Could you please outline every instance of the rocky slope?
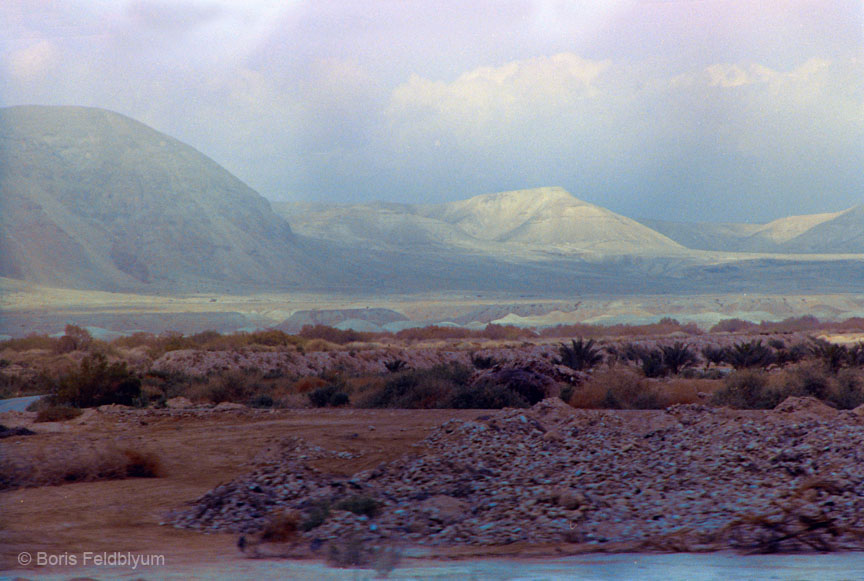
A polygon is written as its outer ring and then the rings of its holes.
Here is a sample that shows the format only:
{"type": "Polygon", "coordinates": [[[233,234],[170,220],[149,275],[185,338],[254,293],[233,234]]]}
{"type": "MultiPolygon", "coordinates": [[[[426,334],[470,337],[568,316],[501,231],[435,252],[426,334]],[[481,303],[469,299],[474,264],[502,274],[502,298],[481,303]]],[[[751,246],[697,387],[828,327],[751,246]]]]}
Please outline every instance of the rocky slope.
{"type": "Polygon", "coordinates": [[[99,289],[180,290],[230,289],[295,284],[313,277],[286,221],[272,212],[268,202],[209,158],[190,147],[129,118],[105,110],[76,107],[33,107],[10,107],[0,111],[0,275],[56,286],[99,289]]]}
{"type": "Polygon", "coordinates": [[[367,550],[394,544],[480,545],[572,543],[578,549],[689,551],[733,549],[761,552],[861,550],[864,503],[861,449],[864,444],[864,410],[838,412],[813,399],[790,398],[771,412],[743,412],[692,405],[672,407],[662,412],[619,412],[574,410],[557,399],[544,400],[529,410],[506,410],[480,415],[473,421],[448,421],[431,434],[415,453],[343,479],[310,468],[306,463],[329,452],[287,439],[280,450],[261,459],[253,473],[217,487],[172,517],[175,525],[199,530],[256,533],[276,514],[294,514],[308,529],[289,541],[314,548],[326,543],[336,550],[349,539],[367,550]],[[337,504],[347,498],[374,499],[377,509],[364,512],[349,504],[337,504]],[[336,505],[329,515],[312,521],[316,507],[336,505]]]}

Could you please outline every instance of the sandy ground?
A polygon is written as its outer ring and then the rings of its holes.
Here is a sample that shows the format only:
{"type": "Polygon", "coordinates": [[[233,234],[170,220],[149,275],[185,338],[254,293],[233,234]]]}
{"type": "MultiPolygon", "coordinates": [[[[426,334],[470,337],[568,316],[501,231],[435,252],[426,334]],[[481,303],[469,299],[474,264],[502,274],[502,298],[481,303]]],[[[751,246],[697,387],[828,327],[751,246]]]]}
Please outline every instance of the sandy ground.
{"type": "Polygon", "coordinates": [[[194,563],[209,563],[242,558],[235,545],[235,535],[207,535],[160,525],[163,515],[246,471],[246,463],[270,441],[286,436],[299,436],[316,445],[333,450],[350,452],[360,457],[345,460],[332,458],[312,465],[344,476],[401,456],[439,424],[451,418],[474,418],[480,411],[428,410],[335,410],[261,411],[217,412],[203,416],[139,418],[137,414],[97,413],[88,418],[64,423],[32,424],[31,414],[0,413],[0,423],[8,426],[27,425],[38,435],[5,439],[2,446],[51,447],[52,443],[67,439],[113,441],[122,446],[138,446],[156,452],[164,465],[164,477],[151,479],[140,478],[22,489],[0,493],[0,571],[14,567],[20,552],[81,555],[84,551],[162,554],[172,566],[194,563]]]}
{"type": "MultiPolygon", "coordinates": [[[[336,474],[352,474],[417,449],[414,445],[441,423],[452,418],[467,419],[488,413],[481,410],[251,410],[150,412],[93,410],[70,422],[33,424],[33,413],[0,413],[0,423],[9,426],[25,425],[38,432],[35,436],[7,438],[0,445],[36,451],[71,439],[77,442],[106,441],[156,452],[163,462],[163,478],[118,480],[13,490],[0,493],[0,578],[68,579],[75,576],[120,579],[373,579],[376,572],[332,569],[320,562],[245,558],[236,547],[234,534],[205,534],[159,525],[166,512],[202,495],[216,485],[246,473],[249,460],[257,453],[284,436],[297,436],[329,450],[351,452],[351,460],[330,458],[313,462],[314,467],[336,474]],[[86,552],[161,556],[165,561],[149,567],[97,567],[83,561],[86,552]],[[18,560],[23,551],[36,559],[40,552],[67,566],[21,566],[18,560]]],[[[727,553],[664,555],[586,555],[561,557],[562,547],[510,545],[496,547],[426,548],[408,549],[391,579],[643,579],[724,579],[732,581],[756,578],[834,580],[864,578],[864,554],[743,556],[727,553]]]]}

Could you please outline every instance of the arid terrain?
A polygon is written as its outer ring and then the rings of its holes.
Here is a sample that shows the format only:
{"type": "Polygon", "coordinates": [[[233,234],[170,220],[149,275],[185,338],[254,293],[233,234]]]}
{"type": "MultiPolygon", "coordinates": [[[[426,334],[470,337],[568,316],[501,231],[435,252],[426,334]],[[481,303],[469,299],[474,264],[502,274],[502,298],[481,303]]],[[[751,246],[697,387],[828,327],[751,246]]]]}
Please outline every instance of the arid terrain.
{"type": "Polygon", "coordinates": [[[2,342],[4,394],[9,398],[47,390],[51,395],[28,410],[0,413],[4,439],[0,468],[3,569],[15,568],[20,551],[58,555],[97,551],[160,554],[177,567],[201,563],[234,565],[248,558],[287,558],[384,570],[431,557],[556,556],[601,552],[832,552],[864,549],[864,475],[859,451],[864,449],[864,346],[860,319],[828,324],[804,318],[760,325],[728,319],[710,333],[673,321],[641,326],[557,328],[561,332],[606,333],[597,342],[493,324],[475,332],[459,327],[430,327],[376,335],[316,325],[292,335],[276,330],[240,334],[138,335],[103,341],[70,324],[62,337],[34,336],[2,342]]]}

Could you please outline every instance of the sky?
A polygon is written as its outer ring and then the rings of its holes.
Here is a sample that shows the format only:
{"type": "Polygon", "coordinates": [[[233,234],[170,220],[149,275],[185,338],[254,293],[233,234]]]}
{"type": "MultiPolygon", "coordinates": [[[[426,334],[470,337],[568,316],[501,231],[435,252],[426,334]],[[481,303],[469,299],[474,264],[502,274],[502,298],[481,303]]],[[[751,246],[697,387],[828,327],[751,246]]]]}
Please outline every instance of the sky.
{"type": "Polygon", "coordinates": [[[279,201],[441,203],[490,192],[558,185],[580,198],[631,217],[687,221],[762,222],[790,215],[836,211],[864,202],[864,1],[637,0],[470,0],[332,1],[238,0],[3,0],[0,4],[0,105],[47,104],[101,107],[125,114],[187,143],[211,157],[264,196],[279,201]]]}

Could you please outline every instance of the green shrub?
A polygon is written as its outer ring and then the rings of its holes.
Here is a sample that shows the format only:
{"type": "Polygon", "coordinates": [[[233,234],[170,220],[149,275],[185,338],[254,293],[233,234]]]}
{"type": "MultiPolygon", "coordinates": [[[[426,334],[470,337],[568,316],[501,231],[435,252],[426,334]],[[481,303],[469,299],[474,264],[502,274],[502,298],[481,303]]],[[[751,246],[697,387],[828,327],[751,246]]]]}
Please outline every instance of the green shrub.
{"type": "Polygon", "coordinates": [[[355,495],[337,502],[333,507],[339,510],[346,510],[358,515],[374,518],[380,511],[381,503],[369,496],[361,495],[355,495]]]}
{"type": "Polygon", "coordinates": [[[579,340],[571,340],[571,346],[562,343],[559,348],[560,357],[557,361],[557,364],[564,365],[576,371],[580,371],[590,369],[603,361],[603,356],[599,347],[595,346],[595,342],[592,338],[586,341],[580,337],[579,340]]]}
{"type": "Polygon", "coordinates": [[[363,407],[380,408],[423,409],[447,407],[447,403],[455,392],[467,384],[471,374],[470,368],[460,364],[443,364],[424,369],[417,369],[398,372],[389,377],[383,387],[366,398],[363,407]]]}
{"type": "Polygon", "coordinates": [[[141,395],[141,380],[132,372],[128,370],[125,362],[108,363],[104,355],[96,353],[89,355],[82,360],[77,371],[73,371],[61,377],[54,399],[56,403],[67,404],[77,407],[90,407],[108,404],[134,405],[141,395]]]}
{"type": "Polygon", "coordinates": [[[665,345],[660,347],[662,353],[663,363],[673,375],[678,375],[680,371],[688,367],[695,365],[698,361],[696,354],[691,350],[689,346],[681,342],[676,342],[671,345],[665,345]]]}
{"type": "Polygon", "coordinates": [[[258,394],[252,398],[249,402],[249,406],[253,408],[272,408],[274,405],[274,401],[271,395],[265,394],[258,394]]]}
{"type": "Polygon", "coordinates": [[[464,386],[455,391],[447,401],[445,407],[455,409],[501,409],[506,407],[517,408],[524,408],[529,407],[528,401],[505,385],[484,383],[476,386],[464,386]]]}
{"type": "Polygon", "coordinates": [[[537,403],[546,397],[553,382],[549,378],[527,369],[508,368],[491,372],[476,383],[474,389],[487,386],[491,387],[502,386],[516,394],[530,406],[537,403]]]}
{"type": "Polygon", "coordinates": [[[711,345],[707,345],[701,351],[702,355],[706,362],[706,367],[710,367],[711,363],[717,366],[721,365],[727,361],[727,356],[726,349],[722,347],[718,347],[711,345]]]}
{"type": "Polygon", "coordinates": [[[830,342],[825,339],[813,339],[810,347],[813,355],[817,358],[823,361],[826,366],[834,373],[847,364],[850,358],[849,350],[846,346],[830,342]]]}
{"type": "Polygon", "coordinates": [[[486,369],[490,369],[495,366],[497,362],[494,357],[490,356],[483,356],[472,353],[470,356],[472,364],[475,369],[481,370],[486,369]]]}
{"type": "Polygon", "coordinates": [[[311,403],[316,407],[338,407],[350,404],[350,397],[343,391],[341,386],[331,384],[314,390],[308,393],[308,397],[311,403]]]}
{"type": "Polygon", "coordinates": [[[327,501],[321,501],[312,505],[306,514],[306,518],[300,523],[300,529],[306,532],[318,527],[324,523],[330,515],[330,503],[327,501]]]}
{"type": "Polygon", "coordinates": [[[391,361],[384,362],[385,367],[389,372],[394,373],[407,369],[407,363],[403,360],[399,359],[395,359],[391,361]]]}
{"type": "Polygon", "coordinates": [[[790,395],[801,396],[808,396],[823,400],[827,398],[831,389],[831,379],[825,371],[817,366],[809,365],[799,367],[792,372],[792,384],[787,386],[790,395]]]}
{"type": "Polygon", "coordinates": [[[842,370],[837,376],[827,399],[839,409],[853,409],[864,404],[864,381],[859,373],[852,370],[842,370]]]}
{"type": "Polygon", "coordinates": [[[647,351],[642,358],[640,366],[645,377],[656,378],[665,376],[669,373],[669,369],[665,364],[662,351],[658,349],[652,349],[654,350],[647,351]]]}
{"type": "Polygon", "coordinates": [[[736,343],[730,348],[726,350],[726,360],[736,369],[743,369],[759,367],[766,368],[775,362],[776,358],[774,352],[770,347],[763,344],[761,340],[751,340],[753,341],[736,343]]]}

